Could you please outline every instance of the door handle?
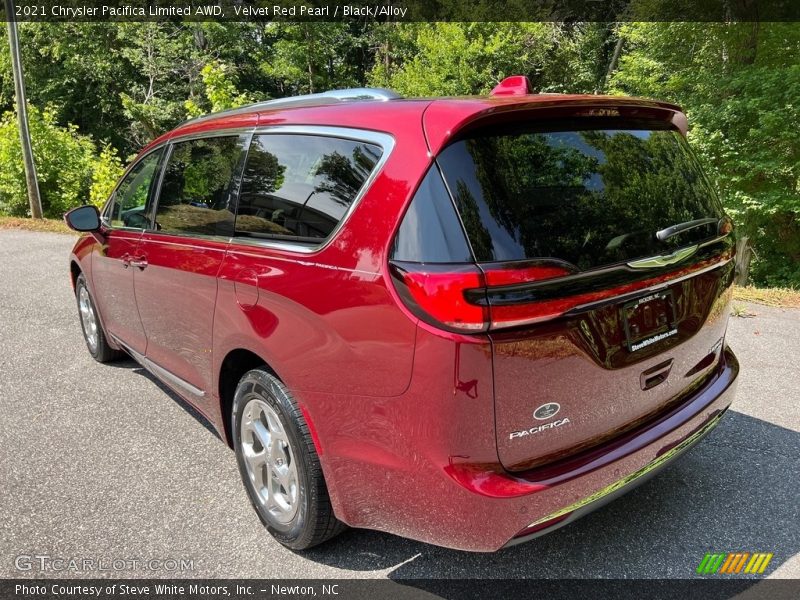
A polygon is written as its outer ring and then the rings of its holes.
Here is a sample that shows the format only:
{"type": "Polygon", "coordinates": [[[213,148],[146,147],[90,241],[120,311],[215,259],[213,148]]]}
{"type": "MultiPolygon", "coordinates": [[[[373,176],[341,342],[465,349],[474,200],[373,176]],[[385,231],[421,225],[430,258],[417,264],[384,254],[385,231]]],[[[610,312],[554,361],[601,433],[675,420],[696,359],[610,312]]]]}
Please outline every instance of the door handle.
{"type": "Polygon", "coordinates": [[[143,257],[139,257],[137,258],[132,258],[127,261],[130,266],[136,267],[142,270],[148,266],[148,261],[143,257]]]}

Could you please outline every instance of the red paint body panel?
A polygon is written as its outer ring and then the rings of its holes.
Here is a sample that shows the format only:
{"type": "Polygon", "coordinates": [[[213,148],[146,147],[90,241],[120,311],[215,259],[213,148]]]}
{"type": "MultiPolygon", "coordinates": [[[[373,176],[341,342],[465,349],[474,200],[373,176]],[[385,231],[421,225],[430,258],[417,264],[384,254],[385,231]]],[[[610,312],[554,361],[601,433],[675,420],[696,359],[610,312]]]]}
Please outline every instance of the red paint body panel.
{"type": "MultiPolygon", "coordinates": [[[[104,245],[94,243],[91,259],[92,266],[91,287],[102,321],[107,332],[117,338],[124,340],[133,350],[144,353],[147,341],[139,315],[134,292],[134,271],[124,265],[125,259],[136,255],[141,233],[126,231],[114,231],[106,233],[104,245]]],[[[92,237],[85,238],[94,242],[92,237]]]]}
{"type": "Polygon", "coordinates": [[[424,115],[423,124],[431,152],[436,154],[458,133],[477,126],[530,119],[565,118],[577,116],[598,116],[606,114],[600,111],[619,110],[624,116],[653,118],[670,122],[685,135],[686,131],[686,118],[677,106],[668,103],[625,97],[589,95],[554,95],[508,96],[485,98],[444,98],[431,103],[424,115]]]}
{"type": "Polygon", "coordinates": [[[638,423],[664,411],[707,375],[720,359],[723,339],[727,328],[727,310],[730,300],[730,283],[733,267],[731,261],[725,261],[717,268],[668,287],[675,295],[678,333],[635,353],[627,352],[618,303],[578,312],[536,327],[494,334],[495,399],[499,456],[505,467],[516,472],[559,459],[563,453],[572,454],[615,438],[638,423]],[[531,416],[533,409],[552,402],[560,404],[559,417],[568,417],[571,423],[542,433],[511,438],[512,433],[541,424],[531,416]],[[642,373],[671,360],[667,379],[651,389],[642,390],[642,373]]]}
{"type": "MultiPolygon", "coordinates": [[[[145,357],[200,390],[211,390],[213,378],[212,351],[212,336],[214,313],[217,296],[217,275],[224,259],[228,244],[220,241],[189,239],[185,237],[147,231],[142,237],[136,254],[148,262],[146,269],[132,268],[138,309],[147,340],[145,357]]],[[[192,398],[203,414],[209,414],[217,405],[210,395],[203,398],[192,393],[192,398]]]]}
{"type": "MultiPolygon", "coordinates": [[[[587,331],[602,331],[614,310],[594,307],[583,314],[561,314],[604,295],[568,300],[546,323],[530,328],[470,335],[447,332],[417,319],[399,295],[388,268],[393,239],[413,195],[435,156],[458,132],[480,124],[518,119],[588,115],[594,110],[618,110],[667,121],[685,133],[685,118],[677,107],[664,103],[616,97],[543,95],[482,98],[357,102],[249,113],[190,122],[154,141],[146,150],[180,136],[220,130],[289,125],[341,127],[389,133],[395,148],[350,216],[329,241],[310,253],[239,240],[192,238],[155,232],[110,231],[103,244],[86,235],[77,242],[71,258],[87,276],[105,328],[122,342],[201,393],[165,381],[209,418],[221,435],[227,436],[220,389],[223,362],[233,351],[246,350],[263,358],[293,393],[310,425],[337,518],[353,526],[373,528],[457,549],[495,551],[538,520],[642,468],[701,429],[730,405],[737,368],[734,357],[719,350],[711,362],[700,360],[725,334],[728,287],[716,271],[674,286],[687,310],[674,353],[652,352],[625,364],[613,356],[622,340],[607,335],[608,348],[592,348],[587,331]],[[565,413],[585,423],[511,446],[503,441],[539,404],[558,401],[565,413]],[[671,357],[674,380],[655,388],[644,406],[632,406],[624,399],[641,392],[639,374],[671,357]],[[146,269],[123,267],[125,254],[147,260],[146,269]],[[614,399],[593,410],[591,400],[598,394],[614,399]]],[[[493,285],[516,284],[521,274],[493,272],[493,285]]],[[[544,272],[537,266],[529,279],[544,272]]]]}
{"type": "Polygon", "coordinates": [[[217,357],[224,357],[230,351],[242,346],[244,336],[250,337],[247,346],[266,347],[269,358],[265,356],[287,386],[302,398],[305,391],[350,395],[398,396],[408,388],[413,360],[415,327],[398,309],[387,292],[380,273],[363,270],[332,268],[329,264],[306,259],[301,261],[266,255],[251,248],[231,245],[221,272],[214,341],[217,357]],[[393,355],[392,361],[377,361],[375,357],[393,355]],[[320,289],[336,290],[336,293],[319,293],[320,289]]]}
{"type": "Polygon", "coordinates": [[[527,76],[510,76],[501,81],[498,85],[494,87],[490,93],[491,96],[523,96],[532,94],[533,91],[531,83],[527,76]]]}

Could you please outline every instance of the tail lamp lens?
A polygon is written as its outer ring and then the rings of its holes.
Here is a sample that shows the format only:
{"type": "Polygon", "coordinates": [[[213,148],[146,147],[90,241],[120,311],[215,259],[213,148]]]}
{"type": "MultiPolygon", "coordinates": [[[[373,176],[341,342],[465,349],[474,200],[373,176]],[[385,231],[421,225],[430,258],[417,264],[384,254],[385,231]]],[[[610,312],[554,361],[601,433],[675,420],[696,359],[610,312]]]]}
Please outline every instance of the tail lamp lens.
{"type": "Polygon", "coordinates": [[[488,327],[488,307],[468,302],[465,296],[465,290],[484,290],[484,281],[482,271],[475,264],[455,265],[429,265],[417,263],[404,263],[394,262],[391,268],[393,277],[397,283],[397,289],[409,309],[426,322],[452,330],[470,333],[486,331],[488,327]]]}
{"type": "Polygon", "coordinates": [[[483,265],[483,270],[485,274],[487,286],[491,287],[496,286],[502,286],[528,283],[565,276],[575,272],[576,271],[559,265],[543,264],[545,265],[522,266],[498,267],[487,265],[483,265]]]}
{"type": "MultiPolygon", "coordinates": [[[[484,270],[487,284],[487,291],[496,291],[500,288],[556,278],[573,274],[575,270],[559,265],[547,264],[525,265],[524,263],[500,266],[484,266],[484,270]]],[[[490,304],[490,329],[494,330],[526,325],[556,317],[560,314],[558,308],[547,302],[523,302],[505,305],[490,304]]]]}
{"type": "Polygon", "coordinates": [[[568,275],[571,271],[559,266],[524,266],[512,268],[470,264],[436,264],[410,263],[395,261],[390,267],[399,292],[405,303],[414,314],[424,321],[457,332],[473,333],[522,325],[532,323],[556,316],[551,305],[543,310],[535,303],[494,306],[488,304],[486,292],[497,288],[568,275]]]}

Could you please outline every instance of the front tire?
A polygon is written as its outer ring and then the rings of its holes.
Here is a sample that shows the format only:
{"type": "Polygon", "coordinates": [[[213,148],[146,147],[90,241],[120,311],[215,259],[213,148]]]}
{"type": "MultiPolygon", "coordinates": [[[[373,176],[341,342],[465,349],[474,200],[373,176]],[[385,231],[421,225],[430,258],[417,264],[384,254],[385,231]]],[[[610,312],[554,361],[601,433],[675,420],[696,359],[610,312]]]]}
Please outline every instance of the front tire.
{"type": "Polygon", "coordinates": [[[84,275],[80,274],[76,280],[75,289],[76,297],[83,334],[89,352],[97,362],[104,363],[119,359],[123,353],[112,348],[109,344],[101,323],[84,275]]]}
{"type": "Polygon", "coordinates": [[[345,529],[345,525],[335,517],[311,434],[299,408],[288,390],[275,376],[263,369],[255,369],[246,373],[238,383],[233,402],[232,433],[238,466],[249,497],[258,515],[272,536],[283,545],[294,550],[305,550],[328,540],[345,529]]]}

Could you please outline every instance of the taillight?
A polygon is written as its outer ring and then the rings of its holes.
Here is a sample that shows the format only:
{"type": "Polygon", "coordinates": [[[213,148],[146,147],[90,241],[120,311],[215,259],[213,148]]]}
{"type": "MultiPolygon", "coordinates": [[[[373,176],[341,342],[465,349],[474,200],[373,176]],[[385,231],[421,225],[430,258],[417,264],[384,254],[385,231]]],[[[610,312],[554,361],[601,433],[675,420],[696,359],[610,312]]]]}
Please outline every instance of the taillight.
{"type": "Polygon", "coordinates": [[[516,263],[509,263],[502,266],[497,266],[490,264],[481,265],[488,286],[501,286],[527,283],[569,275],[577,271],[560,265],[546,264],[527,265],[516,263]]]}
{"type": "Polygon", "coordinates": [[[431,264],[392,261],[391,270],[399,293],[410,310],[423,321],[454,331],[469,333],[474,333],[529,324],[555,316],[550,306],[540,308],[536,303],[490,306],[487,297],[487,292],[510,286],[559,277],[571,274],[572,270],[560,266],[546,265],[517,265],[431,264]]]}
{"type": "Polygon", "coordinates": [[[480,296],[485,288],[483,274],[475,264],[453,265],[392,262],[391,269],[399,293],[410,310],[423,321],[451,330],[472,333],[486,331],[488,327],[488,307],[475,302],[467,300],[466,292],[480,296]]]}
{"type": "Polygon", "coordinates": [[[498,266],[488,264],[482,265],[487,283],[487,301],[490,305],[490,329],[494,330],[531,324],[558,316],[549,303],[521,302],[513,298],[515,285],[537,282],[569,275],[577,271],[573,268],[551,263],[537,264],[512,263],[498,266]],[[492,292],[493,297],[501,290],[506,291],[505,295],[509,297],[509,304],[502,304],[488,301],[488,292],[492,292]]]}

